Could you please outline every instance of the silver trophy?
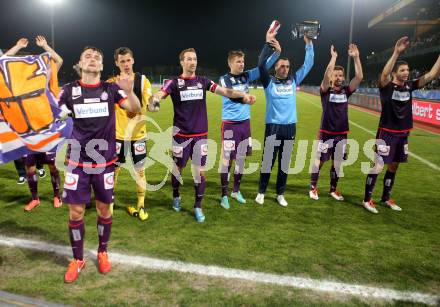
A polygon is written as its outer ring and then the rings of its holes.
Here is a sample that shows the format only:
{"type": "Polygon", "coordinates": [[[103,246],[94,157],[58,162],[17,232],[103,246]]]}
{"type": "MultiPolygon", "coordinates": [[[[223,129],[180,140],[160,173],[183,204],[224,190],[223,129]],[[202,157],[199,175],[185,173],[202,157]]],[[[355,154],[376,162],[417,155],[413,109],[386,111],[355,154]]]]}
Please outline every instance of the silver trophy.
{"type": "Polygon", "coordinates": [[[319,36],[321,30],[321,26],[318,21],[305,21],[301,23],[295,23],[297,24],[291,28],[293,28],[291,32],[292,34],[292,38],[294,39],[303,38],[306,34],[308,38],[313,39],[317,39],[319,36]]]}

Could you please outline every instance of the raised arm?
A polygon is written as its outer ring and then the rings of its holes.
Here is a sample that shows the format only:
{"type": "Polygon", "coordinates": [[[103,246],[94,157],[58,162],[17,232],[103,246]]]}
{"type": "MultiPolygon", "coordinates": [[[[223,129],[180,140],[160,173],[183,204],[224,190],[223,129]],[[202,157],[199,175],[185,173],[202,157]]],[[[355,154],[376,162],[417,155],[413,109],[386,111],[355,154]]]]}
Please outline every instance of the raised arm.
{"type": "Polygon", "coordinates": [[[281,51],[281,48],[278,42],[275,38],[277,32],[273,31],[270,26],[266,34],[266,42],[260,54],[259,59],[258,66],[260,75],[260,79],[262,83],[264,88],[267,88],[270,82],[270,78],[269,69],[266,65],[269,58],[274,51],[277,50],[281,51]]]}
{"type": "Polygon", "coordinates": [[[390,75],[395,64],[399,56],[409,45],[409,40],[407,36],[400,38],[396,43],[394,49],[394,51],[392,55],[385,65],[380,77],[379,83],[379,87],[383,87],[387,85],[390,81],[390,75]]]}
{"type": "Polygon", "coordinates": [[[357,89],[361,82],[363,78],[363,74],[359,51],[356,44],[350,44],[349,46],[348,55],[354,59],[355,75],[353,79],[351,80],[349,85],[350,91],[354,91],[357,89]]]}
{"type": "Polygon", "coordinates": [[[421,88],[426,84],[438,77],[440,76],[440,54],[439,56],[429,72],[425,74],[419,79],[418,86],[421,88]]]}
{"type": "Polygon", "coordinates": [[[119,79],[116,83],[125,93],[127,95],[127,99],[121,105],[121,107],[125,109],[131,113],[138,114],[141,110],[140,103],[138,97],[134,94],[133,89],[133,80],[128,79],[130,78],[126,78],[124,79],[119,79]]]}
{"type": "MultiPolygon", "coordinates": [[[[269,71],[278,59],[281,53],[281,47],[279,43],[277,42],[273,42],[271,46],[276,50],[271,54],[269,58],[267,58],[265,66],[267,71],[269,71]]],[[[249,82],[255,81],[256,80],[260,78],[260,71],[259,67],[256,67],[248,71],[249,73],[249,82]]]]}
{"type": "Polygon", "coordinates": [[[297,85],[299,85],[307,75],[311,69],[313,65],[314,61],[314,55],[313,44],[312,39],[308,38],[307,35],[304,35],[305,47],[306,52],[305,57],[305,59],[303,65],[296,71],[295,76],[295,80],[297,85]]]}
{"type": "Polygon", "coordinates": [[[7,51],[4,55],[9,56],[13,56],[19,51],[22,49],[27,47],[28,43],[28,39],[26,38],[20,38],[14,46],[7,51]]]}
{"type": "Polygon", "coordinates": [[[332,44],[330,49],[331,57],[331,58],[324,74],[323,81],[322,79],[321,86],[321,91],[325,92],[330,86],[331,77],[335,66],[337,57],[337,53],[335,50],[333,45],[332,44]]]}
{"type": "Polygon", "coordinates": [[[37,45],[42,48],[51,55],[51,56],[54,60],[57,66],[57,70],[59,70],[62,65],[63,61],[62,57],[51,48],[48,44],[44,36],[42,36],[38,35],[35,39],[37,45]]]}

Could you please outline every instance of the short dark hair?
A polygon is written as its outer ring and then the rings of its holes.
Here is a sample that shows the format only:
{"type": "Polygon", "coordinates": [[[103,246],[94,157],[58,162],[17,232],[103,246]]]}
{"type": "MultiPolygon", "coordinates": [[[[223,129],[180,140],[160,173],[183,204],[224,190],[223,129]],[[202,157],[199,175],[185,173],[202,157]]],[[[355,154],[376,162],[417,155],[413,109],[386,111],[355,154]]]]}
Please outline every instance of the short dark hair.
{"type": "Polygon", "coordinates": [[[87,50],[89,50],[89,49],[99,53],[101,55],[102,59],[104,59],[104,55],[102,50],[94,46],[85,46],[82,51],[80,57],[81,57],[83,53],[87,50]]]}
{"type": "Polygon", "coordinates": [[[193,52],[196,53],[196,50],[193,48],[188,48],[183,50],[182,50],[179,55],[179,60],[182,61],[184,60],[184,57],[185,53],[189,52],[193,52]]]}
{"type": "Polygon", "coordinates": [[[126,47],[120,47],[116,49],[114,53],[114,60],[117,61],[119,55],[123,55],[130,54],[132,58],[133,56],[134,58],[133,52],[130,48],[126,47]]]}
{"type": "Polygon", "coordinates": [[[334,71],[337,70],[344,72],[345,70],[343,69],[345,68],[339,65],[334,66],[334,70],[333,68],[334,71]]]}
{"type": "Polygon", "coordinates": [[[289,61],[290,64],[290,59],[287,57],[279,57],[275,63],[276,64],[281,60],[285,60],[289,61]]]}
{"type": "Polygon", "coordinates": [[[245,55],[245,53],[243,51],[239,50],[231,50],[233,51],[229,51],[227,61],[228,59],[228,62],[232,60],[235,57],[244,57],[245,55]]]}
{"type": "Polygon", "coordinates": [[[405,65],[409,66],[407,62],[402,60],[400,60],[396,62],[392,70],[392,72],[396,73],[398,71],[399,67],[405,65]]]}

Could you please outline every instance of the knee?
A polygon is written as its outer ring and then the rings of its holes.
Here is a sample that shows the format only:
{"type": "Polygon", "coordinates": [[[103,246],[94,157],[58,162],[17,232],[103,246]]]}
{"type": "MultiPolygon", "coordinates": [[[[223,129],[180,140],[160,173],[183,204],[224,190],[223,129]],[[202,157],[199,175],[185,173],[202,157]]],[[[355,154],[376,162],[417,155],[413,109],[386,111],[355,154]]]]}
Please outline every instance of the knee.
{"type": "Polygon", "coordinates": [[[110,207],[109,204],[101,203],[103,202],[96,201],[96,207],[98,215],[103,218],[109,218],[111,215],[110,207]]]}
{"type": "Polygon", "coordinates": [[[392,163],[388,165],[388,171],[393,172],[391,173],[395,173],[397,171],[398,167],[399,164],[397,163],[392,163]]]}
{"type": "Polygon", "coordinates": [[[70,205],[69,208],[69,219],[75,221],[83,219],[84,215],[84,205],[70,205]]]}
{"type": "Polygon", "coordinates": [[[54,164],[52,164],[48,165],[48,166],[51,173],[57,173],[58,171],[58,170],[54,164]]]}
{"type": "Polygon", "coordinates": [[[34,165],[32,166],[28,166],[26,167],[26,171],[29,173],[35,173],[36,171],[36,166],[34,165]]]}

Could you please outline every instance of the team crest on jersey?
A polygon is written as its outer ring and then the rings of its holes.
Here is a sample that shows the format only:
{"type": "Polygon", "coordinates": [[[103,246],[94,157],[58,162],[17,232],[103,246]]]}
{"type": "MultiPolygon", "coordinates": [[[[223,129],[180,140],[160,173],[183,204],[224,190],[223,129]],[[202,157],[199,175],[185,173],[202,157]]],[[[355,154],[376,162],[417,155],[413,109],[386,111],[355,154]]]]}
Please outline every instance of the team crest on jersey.
{"type": "Polygon", "coordinates": [[[81,95],[82,97],[82,94],[81,87],[79,86],[75,87],[72,87],[72,99],[76,99],[80,97],[81,95]]]}
{"type": "Polygon", "coordinates": [[[199,82],[198,81],[197,86],[199,89],[203,88],[202,84],[199,82]]]}
{"type": "Polygon", "coordinates": [[[241,80],[244,84],[246,82],[246,78],[243,76],[242,78],[241,76],[241,80]]]}
{"type": "Polygon", "coordinates": [[[65,176],[64,185],[64,189],[71,190],[77,190],[79,175],[78,174],[68,173],[66,172],[65,176]]]}
{"type": "Polygon", "coordinates": [[[107,190],[112,189],[114,186],[114,172],[111,172],[103,175],[104,183],[104,188],[107,190]]]}
{"type": "Polygon", "coordinates": [[[181,88],[185,86],[185,80],[181,79],[178,79],[178,87],[181,88]]]}
{"type": "Polygon", "coordinates": [[[236,82],[234,77],[230,77],[230,80],[233,85],[235,82],[236,82]]]}
{"type": "Polygon", "coordinates": [[[101,100],[103,101],[107,101],[108,99],[108,94],[105,90],[104,93],[103,91],[100,97],[101,100]]]}
{"type": "Polygon", "coordinates": [[[182,158],[183,156],[183,147],[181,146],[173,146],[172,148],[173,152],[173,156],[176,158],[182,158]]]}

